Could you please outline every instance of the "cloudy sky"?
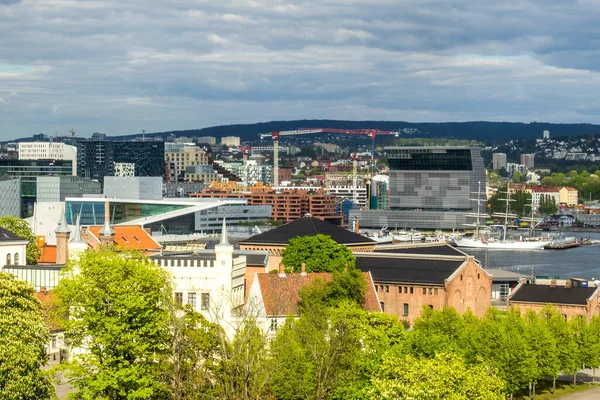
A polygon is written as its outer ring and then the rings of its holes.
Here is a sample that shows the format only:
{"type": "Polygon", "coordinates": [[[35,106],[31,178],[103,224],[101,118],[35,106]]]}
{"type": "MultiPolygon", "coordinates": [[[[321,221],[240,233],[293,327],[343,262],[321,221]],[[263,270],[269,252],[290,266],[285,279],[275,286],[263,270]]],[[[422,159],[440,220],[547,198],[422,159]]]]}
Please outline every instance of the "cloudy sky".
{"type": "Polygon", "coordinates": [[[95,132],[118,134],[199,128],[214,125],[304,118],[405,120],[410,121],[462,121],[467,120],[581,122],[600,123],[600,0],[508,0],[500,1],[478,0],[294,0],[189,0],[149,1],[131,0],[0,0],[0,141],[41,132],[65,134],[72,127],[83,137],[95,132]]]}

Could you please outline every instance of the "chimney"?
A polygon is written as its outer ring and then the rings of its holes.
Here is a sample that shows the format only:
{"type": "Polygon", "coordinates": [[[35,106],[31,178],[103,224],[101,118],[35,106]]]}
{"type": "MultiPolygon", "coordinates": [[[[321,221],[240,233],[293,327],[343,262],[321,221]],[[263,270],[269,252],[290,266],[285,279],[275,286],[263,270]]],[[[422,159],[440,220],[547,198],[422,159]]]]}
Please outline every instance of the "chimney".
{"type": "Polygon", "coordinates": [[[306,267],[305,263],[302,263],[301,266],[301,276],[305,276],[307,275],[306,271],[306,267]]]}
{"type": "Polygon", "coordinates": [[[556,287],[557,285],[557,281],[556,279],[552,279],[550,283],[550,287],[556,287]]]}
{"type": "Polygon", "coordinates": [[[565,288],[570,288],[572,287],[572,283],[571,280],[566,280],[565,284],[565,288]]]}
{"type": "Polygon", "coordinates": [[[105,203],[105,222],[103,228],[99,232],[100,240],[101,244],[106,245],[112,245],[114,242],[113,238],[115,234],[115,232],[110,225],[110,206],[108,200],[105,203]]]}
{"type": "Polygon", "coordinates": [[[282,263],[280,263],[279,266],[279,277],[284,278],[286,277],[285,268],[284,264],[282,263]]]}
{"type": "Polygon", "coordinates": [[[56,264],[63,265],[67,263],[69,255],[68,252],[68,243],[71,231],[68,227],[64,210],[61,213],[60,219],[57,227],[55,231],[56,239],[56,264]]]}

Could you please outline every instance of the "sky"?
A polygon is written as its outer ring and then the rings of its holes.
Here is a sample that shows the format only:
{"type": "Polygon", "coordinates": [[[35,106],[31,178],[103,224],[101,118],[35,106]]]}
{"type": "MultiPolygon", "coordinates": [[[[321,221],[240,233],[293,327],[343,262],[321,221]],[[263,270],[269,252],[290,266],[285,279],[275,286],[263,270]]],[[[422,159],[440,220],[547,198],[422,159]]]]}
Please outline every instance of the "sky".
{"type": "Polygon", "coordinates": [[[413,0],[297,0],[157,1],[121,0],[0,0],[0,141],[41,133],[65,135],[72,127],[81,138],[99,132],[111,135],[191,129],[217,125],[298,119],[393,120],[427,122],[485,120],[493,121],[586,122],[600,124],[600,0],[565,1],[561,0],[413,0]]]}

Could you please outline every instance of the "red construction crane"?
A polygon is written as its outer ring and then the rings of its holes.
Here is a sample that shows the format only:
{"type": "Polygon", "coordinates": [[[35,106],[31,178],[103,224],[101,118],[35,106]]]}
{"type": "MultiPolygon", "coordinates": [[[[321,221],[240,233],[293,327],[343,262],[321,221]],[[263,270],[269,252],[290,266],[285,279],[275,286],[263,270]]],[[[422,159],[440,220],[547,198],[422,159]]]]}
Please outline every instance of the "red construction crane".
{"type": "Polygon", "coordinates": [[[374,173],[375,161],[375,139],[377,135],[392,135],[399,138],[400,132],[388,131],[384,131],[373,129],[350,129],[328,128],[300,128],[296,130],[284,131],[277,131],[258,135],[261,139],[265,139],[271,137],[273,141],[273,187],[276,188],[279,186],[278,175],[278,162],[279,140],[279,136],[293,136],[305,134],[326,133],[331,133],[355,135],[366,135],[372,139],[371,175],[371,179],[374,173]]]}

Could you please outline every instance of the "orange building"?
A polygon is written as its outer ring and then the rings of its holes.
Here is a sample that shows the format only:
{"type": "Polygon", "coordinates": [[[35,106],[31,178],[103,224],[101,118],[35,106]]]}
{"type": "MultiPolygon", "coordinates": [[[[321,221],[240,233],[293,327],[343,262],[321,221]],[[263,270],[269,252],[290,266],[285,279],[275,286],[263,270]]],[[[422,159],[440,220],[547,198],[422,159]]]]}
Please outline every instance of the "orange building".
{"type": "Polygon", "coordinates": [[[209,188],[204,189],[201,193],[190,194],[190,197],[209,198],[240,198],[248,200],[248,205],[270,205],[272,208],[272,219],[285,222],[290,222],[303,217],[304,215],[309,214],[317,218],[334,222],[341,222],[342,216],[336,214],[336,196],[328,194],[324,191],[319,189],[313,190],[284,190],[281,192],[274,191],[271,187],[259,185],[248,188],[248,192],[241,192],[242,187],[231,185],[214,185],[209,188]]]}

